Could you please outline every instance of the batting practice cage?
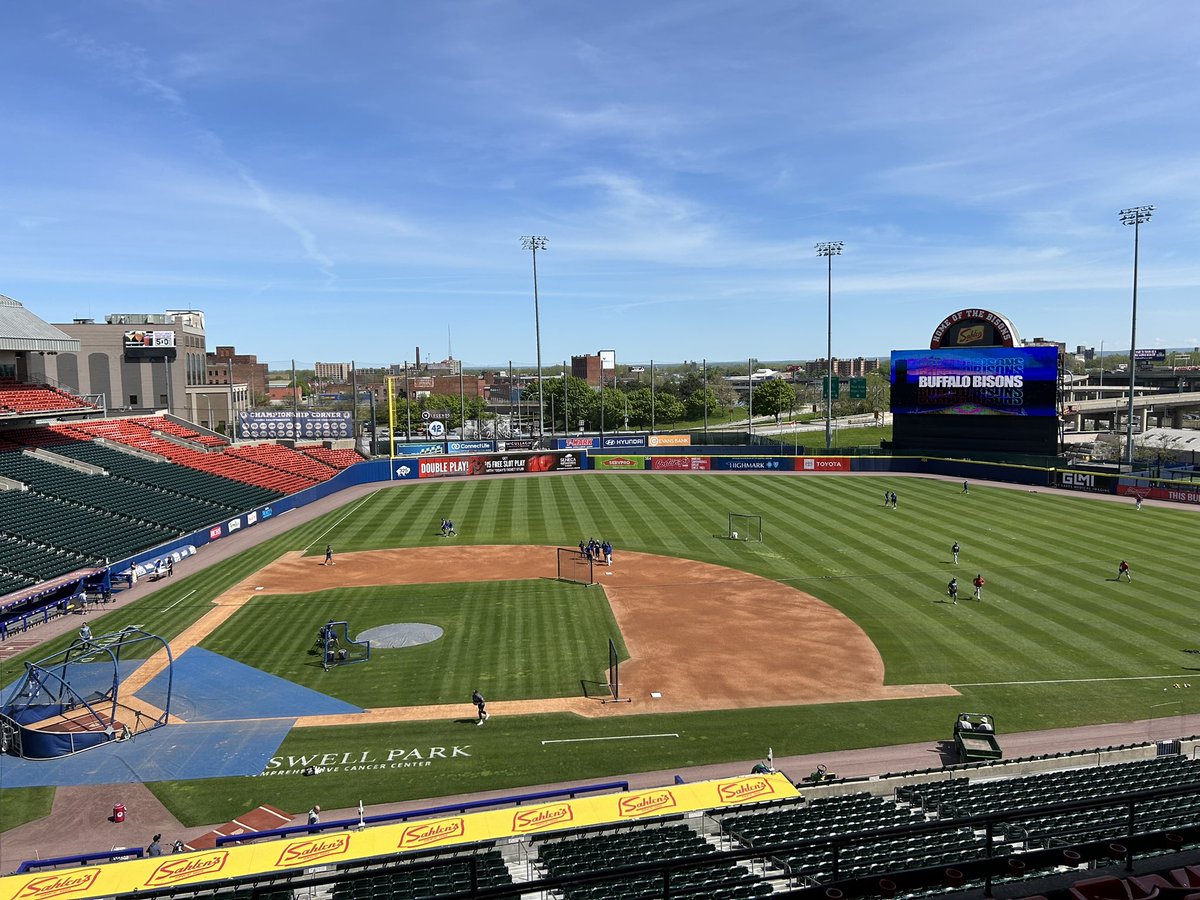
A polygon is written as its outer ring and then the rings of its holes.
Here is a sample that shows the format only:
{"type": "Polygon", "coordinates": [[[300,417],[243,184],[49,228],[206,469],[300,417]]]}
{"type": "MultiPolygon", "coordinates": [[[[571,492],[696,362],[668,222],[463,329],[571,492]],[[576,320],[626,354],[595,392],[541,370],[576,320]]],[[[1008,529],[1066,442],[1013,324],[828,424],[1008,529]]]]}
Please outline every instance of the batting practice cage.
{"type": "Polygon", "coordinates": [[[24,675],[0,704],[0,750],[27,759],[51,759],[67,756],[108,743],[132,739],[135,735],[167,724],[169,716],[173,660],[167,640],[131,625],[123,630],[86,640],[78,637],[64,650],[35,662],[26,662],[24,675]],[[165,663],[166,693],[162,710],[134,698],[121,698],[121,681],[139,664],[161,653],[165,663]]]}
{"type": "Polygon", "coordinates": [[[594,584],[594,563],[593,559],[583,554],[576,548],[557,548],[557,574],[558,580],[588,585],[594,584]]]}
{"type": "Polygon", "coordinates": [[[321,630],[318,641],[321,646],[323,667],[327,672],[331,667],[370,661],[370,641],[355,641],[350,636],[347,622],[330,620],[321,630]]]}
{"type": "Polygon", "coordinates": [[[729,512],[728,517],[728,529],[727,533],[728,539],[762,543],[762,517],[757,515],[748,515],[729,512]]]}

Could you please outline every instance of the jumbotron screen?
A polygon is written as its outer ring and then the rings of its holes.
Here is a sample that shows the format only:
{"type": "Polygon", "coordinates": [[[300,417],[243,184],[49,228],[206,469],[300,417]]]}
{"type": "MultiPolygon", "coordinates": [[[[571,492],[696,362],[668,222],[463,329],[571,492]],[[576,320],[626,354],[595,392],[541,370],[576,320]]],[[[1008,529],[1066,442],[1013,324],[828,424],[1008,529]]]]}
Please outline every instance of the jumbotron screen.
{"type": "Polygon", "coordinates": [[[990,348],[893,351],[891,357],[891,411],[897,415],[1016,416],[1057,416],[1058,349],[1053,347],[1009,348],[990,348]]]}

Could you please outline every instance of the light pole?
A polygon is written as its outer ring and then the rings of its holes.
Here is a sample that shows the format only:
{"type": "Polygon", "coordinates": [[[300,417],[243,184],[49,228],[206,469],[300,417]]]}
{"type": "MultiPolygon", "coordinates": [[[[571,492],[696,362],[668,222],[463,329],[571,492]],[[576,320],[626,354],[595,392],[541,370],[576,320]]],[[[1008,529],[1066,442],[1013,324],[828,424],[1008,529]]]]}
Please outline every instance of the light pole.
{"type": "Polygon", "coordinates": [[[1123,225],[1134,225],[1135,235],[1132,304],[1132,316],[1129,367],[1129,391],[1127,413],[1126,462],[1132,472],[1134,453],[1134,393],[1136,378],[1136,336],[1138,271],[1140,224],[1150,221],[1154,206],[1141,206],[1120,210],[1120,218],[1123,225]]]}
{"type": "Polygon", "coordinates": [[[826,450],[832,449],[832,396],[833,392],[832,353],[832,256],[841,254],[844,243],[839,241],[817,243],[815,247],[818,255],[826,257],[827,261],[827,345],[826,398],[826,450]]]}
{"type": "Polygon", "coordinates": [[[521,239],[523,248],[531,251],[533,263],[533,276],[535,311],[535,325],[539,415],[539,429],[538,436],[540,447],[544,434],[544,410],[543,379],[540,337],[540,315],[538,293],[536,261],[536,254],[539,249],[543,250],[547,248],[548,239],[544,236],[523,236],[521,239]]]}

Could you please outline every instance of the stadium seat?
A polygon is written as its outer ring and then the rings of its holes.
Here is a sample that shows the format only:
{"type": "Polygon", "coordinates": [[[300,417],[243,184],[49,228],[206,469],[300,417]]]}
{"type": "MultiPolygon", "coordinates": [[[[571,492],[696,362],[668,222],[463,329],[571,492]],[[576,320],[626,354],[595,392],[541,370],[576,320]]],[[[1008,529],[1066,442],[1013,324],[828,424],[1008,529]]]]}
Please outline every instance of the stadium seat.
{"type": "Polygon", "coordinates": [[[1069,896],[1075,900],[1133,900],[1129,884],[1122,879],[1114,876],[1102,876],[1075,882],[1069,889],[1069,896]]]}

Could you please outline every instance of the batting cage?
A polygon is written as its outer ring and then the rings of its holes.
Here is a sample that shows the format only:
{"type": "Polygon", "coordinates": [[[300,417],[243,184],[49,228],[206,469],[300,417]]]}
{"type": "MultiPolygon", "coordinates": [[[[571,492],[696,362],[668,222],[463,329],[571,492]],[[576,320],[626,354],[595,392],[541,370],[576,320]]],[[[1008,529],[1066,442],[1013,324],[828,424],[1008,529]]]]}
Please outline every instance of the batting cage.
{"type": "Polygon", "coordinates": [[[27,759],[49,759],[67,756],[108,743],[132,739],[136,734],[168,724],[173,660],[167,640],[131,625],[123,630],[89,639],[77,638],[64,650],[40,660],[26,663],[24,674],[0,705],[0,750],[27,759]],[[165,655],[166,696],[162,710],[134,698],[121,696],[122,677],[137,663],[160,653],[165,655]]]}
{"type": "Polygon", "coordinates": [[[594,584],[594,560],[589,556],[580,552],[577,548],[557,548],[557,580],[587,585],[594,584]]]}
{"type": "Polygon", "coordinates": [[[322,654],[322,663],[325,671],[337,666],[370,661],[370,641],[355,641],[350,635],[347,622],[330,620],[321,628],[318,640],[322,654]]]}
{"type": "Polygon", "coordinates": [[[762,517],[757,515],[751,515],[728,512],[728,526],[727,535],[728,539],[762,543],[762,517]]]}

